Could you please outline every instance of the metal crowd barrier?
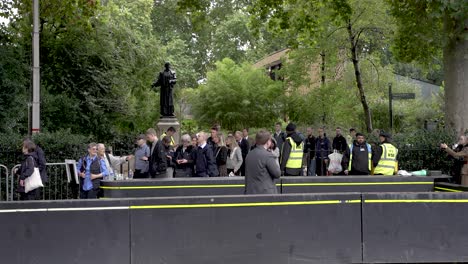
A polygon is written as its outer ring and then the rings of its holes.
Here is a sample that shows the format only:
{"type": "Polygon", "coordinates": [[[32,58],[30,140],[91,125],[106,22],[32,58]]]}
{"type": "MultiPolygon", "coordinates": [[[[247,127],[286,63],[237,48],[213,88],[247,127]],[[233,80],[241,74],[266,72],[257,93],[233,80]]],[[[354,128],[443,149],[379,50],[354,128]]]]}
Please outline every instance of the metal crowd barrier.
{"type": "MultiPolygon", "coordinates": [[[[76,185],[77,179],[73,178],[77,176],[75,171],[72,172],[70,168],[72,167],[76,167],[75,160],[67,160],[63,163],[46,163],[47,169],[48,181],[44,183],[44,187],[42,189],[42,200],[55,200],[76,199],[78,187],[74,185],[76,185]]],[[[14,166],[11,170],[10,175],[10,179],[7,179],[10,183],[9,195],[7,195],[7,200],[14,201],[19,200],[19,196],[16,190],[19,183],[18,178],[15,174],[16,169],[17,169],[21,166],[19,164],[14,166]]]]}
{"type": "Polygon", "coordinates": [[[0,164],[0,201],[6,201],[8,200],[9,192],[9,184],[8,180],[9,172],[8,168],[4,165],[0,164]]]}

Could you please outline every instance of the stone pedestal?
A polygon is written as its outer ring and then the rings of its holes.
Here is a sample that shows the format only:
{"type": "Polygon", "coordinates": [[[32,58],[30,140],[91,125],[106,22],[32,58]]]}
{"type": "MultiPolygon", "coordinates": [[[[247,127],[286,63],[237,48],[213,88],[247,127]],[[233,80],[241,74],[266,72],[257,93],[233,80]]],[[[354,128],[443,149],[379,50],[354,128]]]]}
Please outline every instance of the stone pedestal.
{"type": "Polygon", "coordinates": [[[180,124],[177,119],[178,118],[172,117],[161,117],[157,124],[157,128],[158,136],[162,140],[161,135],[165,132],[166,132],[169,127],[173,127],[176,129],[176,133],[173,136],[175,143],[178,144],[180,143],[180,124]]]}

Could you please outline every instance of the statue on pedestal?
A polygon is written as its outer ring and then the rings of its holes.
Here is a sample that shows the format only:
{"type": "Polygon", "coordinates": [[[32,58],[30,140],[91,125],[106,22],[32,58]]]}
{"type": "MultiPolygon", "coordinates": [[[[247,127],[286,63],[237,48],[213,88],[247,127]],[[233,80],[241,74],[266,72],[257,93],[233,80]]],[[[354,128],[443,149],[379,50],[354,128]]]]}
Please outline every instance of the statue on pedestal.
{"type": "Polygon", "coordinates": [[[160,113],[161,117],[175,117],[174,112],[173,90],[176,83],[176,73],[171,68],[169,62],[165,62],[165,69],[159,73],[158,77],[152,85],[152,88],[161,87],[160,92],[160,113]]]}

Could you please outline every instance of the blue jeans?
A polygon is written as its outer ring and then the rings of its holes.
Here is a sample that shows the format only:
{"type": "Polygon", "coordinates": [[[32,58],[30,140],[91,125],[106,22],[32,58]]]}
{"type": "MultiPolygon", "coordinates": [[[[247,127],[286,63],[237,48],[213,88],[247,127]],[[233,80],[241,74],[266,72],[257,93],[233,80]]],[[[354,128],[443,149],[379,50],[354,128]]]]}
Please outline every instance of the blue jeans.
{"type": "Polygon", "coordinates": [[[310,159],[307,170],[307,176],[316,176],[316,162],[315,157],[314,159],[310,159]]]}

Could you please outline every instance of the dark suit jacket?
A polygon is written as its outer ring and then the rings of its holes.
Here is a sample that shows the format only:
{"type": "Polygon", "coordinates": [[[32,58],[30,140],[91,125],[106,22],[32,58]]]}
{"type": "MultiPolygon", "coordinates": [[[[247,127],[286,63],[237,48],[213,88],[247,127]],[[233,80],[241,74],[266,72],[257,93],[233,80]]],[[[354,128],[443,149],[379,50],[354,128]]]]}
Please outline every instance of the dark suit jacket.
{"type": "Polygon", "coordinates": [[[239,145],[239,146],[241,149],[243,159],[245,160],[246,157],[249,152],[250,148],[250,144],[249,144],[248,140],[247,140],[244,138],[243,137],[239,145]]]}
{"type": "Polygon", "coordinates": [[[154,148],[153,152],[150,153],[149,162],[149,174],[152,176],[159,174],[166,171],[167,165],[166,156],[166,152],[160,140],[157,141],[149,144],[150,149],[151,151],[152,144],[157,144],[154,148]]]}
{"type": "Polygon", "coordinates": [[[245,193],[248,194],[276,194],[277,190],[274,179],[280,178],[281,174],[280,167],[279,168],[278,158],[274,156],[271,152],[267,151],[263,146],[259,146],[254,149],[250,151],[246,158],[245,193]]]}

